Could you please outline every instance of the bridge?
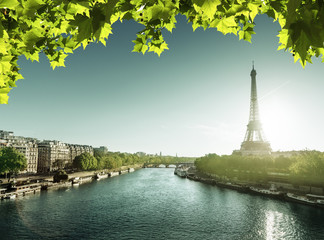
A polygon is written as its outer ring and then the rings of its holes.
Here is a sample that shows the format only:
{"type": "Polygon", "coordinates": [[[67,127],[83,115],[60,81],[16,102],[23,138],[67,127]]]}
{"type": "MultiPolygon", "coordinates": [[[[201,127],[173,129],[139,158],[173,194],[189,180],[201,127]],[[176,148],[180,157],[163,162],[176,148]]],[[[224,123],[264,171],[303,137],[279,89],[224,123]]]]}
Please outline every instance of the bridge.
{"type": "Polygon", "coordinates": [[[181,163],[146,163],[145,162],[144,167],[149,168],[174,168],[179,166],[180,165],[187,166],[185,167],[190,167],[194,166],[194,162],[183,162],[181,163]]]}

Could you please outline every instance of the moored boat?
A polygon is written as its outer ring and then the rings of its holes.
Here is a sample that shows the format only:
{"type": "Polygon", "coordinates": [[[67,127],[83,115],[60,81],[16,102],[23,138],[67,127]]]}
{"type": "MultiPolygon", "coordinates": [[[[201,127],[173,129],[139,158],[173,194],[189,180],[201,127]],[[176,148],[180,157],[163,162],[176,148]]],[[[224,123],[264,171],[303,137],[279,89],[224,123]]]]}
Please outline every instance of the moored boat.
{"type": "Polygon", "coordinates": [[[275,197],[282,197],[283,195],[283,193],[279,191],[277,191],[276,187],[274,185],[270,185],[272,186],[268,189],[264,189],[253,187],[249,187],[250,190],[255,193],[268,196],[275,197]]]}
{"type": "Polygon", "coordinates": [[[307,194],[306,193],[306,197],[311,200],[315,201],[315,204],[320,207],[323,207],[324,209],[324,197],[323,195],[307,194]]]}
{"type": "Polygon", "coordinates": [[[0,200],[3,200],[5,196],[5,194],[7,190],[6,188],[2,188],[4,189],[0,189],[0,200]]]}
{"type": "Polygon", "coordinates": [[[88,176],[84,177],[80,178],[80,179],[82,183],[92,181],[93,180],[93,176],[88,176]]]}
{"type": "Polygon", "coordinates": [[[76,177],[72,179],[72,185],[74,186],[78,186],[80,183],[80,178],[78,177],[76,177]]]}
{"type": "Polygon", "coordinates": [[[103,173],[97,173],[96,176],[97,181],[98,180],[106,178],[108,178],[108,173],[101,172],[103,173]]]}
{"type": "Polygon", "coordinates": [[[176,168],[175,169],[174,174],[178,175],[179,177],[183,177],[183,178],[187,177],[187,174],[188,168],[181,165],[180,165],[176,168]]]}
{"type": "Polygon", "coordinates": [[[119,173],[119,175],[125,174],[128,173],[128,170],[121,170],[119,173]]]}
{"type": "Polygon", "coordinates": [[[112,177],[119,175],[119,172],[109,172],[109,176],[112,177]]]}
{"type": "Polygon", "coordinates": [[[8,199],[15,199],[16,198],[16,194],[10,193],[12,194],[8,194],[3,198],[8,199]]]}
{"type": "Polygon", "coordinates": [[[224,182],[219,182],[215,180],[214,181],[215,185],[218,186],[231,189],[239,191],[246,192],[249,188],[243,185],[241,185],[229,182],[223,183],[224,182]]]}
{"type": "Polygon", "coordinates": [[[292,193],[287,193],[285,197],[286,197],[287,200],[299,203],[315,206],[316,205],[316,201],[315,200],[311,200],[309,199],[305,196],[296,195],[292,193]]]}
{"type": "Polygon", "coordinates": [[[320,207],[324,208],[324,200],[319,199],[316,201],[316,205],[320,207]]]}
{"type": "Polygon", "coordinates": [[[180,178],[181,177],[185,178],[187,174],[186,170],[182,168],[177,168],[175,172],[176,172],[176,176],[177,174],[180,178]]]}

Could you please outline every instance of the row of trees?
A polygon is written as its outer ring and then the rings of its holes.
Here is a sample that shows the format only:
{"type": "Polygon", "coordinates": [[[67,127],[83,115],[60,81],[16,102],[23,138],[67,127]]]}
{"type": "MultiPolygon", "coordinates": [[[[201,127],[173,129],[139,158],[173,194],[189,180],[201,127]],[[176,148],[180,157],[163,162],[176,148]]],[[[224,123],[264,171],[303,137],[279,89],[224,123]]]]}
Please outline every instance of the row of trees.
{"type": "Polygon", "coordinates": [[[195,164],[198,170],[204,172],[221,176],[225,176],[229,178],[236,178],[240,180],[259,181],[267,181],[279,176],[281,176],[282,180],[297,184],[308,184],[314,186],[320,186],[324,187],[324,153],[316,151],[305,151],[298,154],[296,154],[289,157],[279,156],[281,157],[263,156],[251,156],[229,155],[221,156],[214,154],[209,154],[203,157],[196,159],[195,164]]]}
{"type": "MultiPolygon", "coordinates": [[[[109,169],[113,169],[118,168],[122,166],[127,166],[137,164],[159,164],[161,163],[168,164],[172,163],[194,161],[194,158],[175,157],[169,156],[161,156],[155,155],[155,156],[143,154],[134,154],[114,152],[110,152],[104,153],[99,151],[95,151],[93,156],[88,153],[84,153],[76,157],[73,162],[73,167],[74,167],[80,170],[92,170],[109,169]]],[[[5,175],[9,174],[10,176],[26,169],[27,167],[27,160],[25,156],[17,150],[11,147],[0,148],[0,175],[5,175]]],[[[64,166],[63,161],[58,166],[61,170],[64,166]]]]}
{"type": "Polygon", "coordinates": [[[100,151],[95,150],[93,157],[88,153],[84,153],[74,159],[73,164],[74,167],[80,170],[90,170],[111,169],[118,168],[122,166],[128,166],[136,164],[160,164],[162,163],[167,164],[185,162],[193,162],[196,158],[177,157],[169,156],[161,156],[155,155],[155,156],[143,154],[135,154],[115,152],[109,152],[105,153],[100,151]]]}

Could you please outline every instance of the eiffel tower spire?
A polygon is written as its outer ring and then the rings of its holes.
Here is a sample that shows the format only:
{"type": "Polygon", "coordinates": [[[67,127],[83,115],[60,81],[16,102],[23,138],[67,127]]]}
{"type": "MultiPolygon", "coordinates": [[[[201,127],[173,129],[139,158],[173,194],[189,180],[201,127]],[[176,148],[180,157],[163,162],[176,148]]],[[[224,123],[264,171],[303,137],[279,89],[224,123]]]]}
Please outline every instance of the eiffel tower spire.
{"type": "Polygon", "coordinates": [[[271,152],[270,144],[266,140],[262,129],[262,125],[259,116],[259,110],[257,98],[256,75],[256,71],[254,68],[254,62],[253,60],[251,75],[250,73],[251,79],[251,88],[250,109],[249,122],[247,126],[247,130],[245,136],[243,143],[242,141],[240,152],[244,155],[261,155],[270,154],[271,152]]]}

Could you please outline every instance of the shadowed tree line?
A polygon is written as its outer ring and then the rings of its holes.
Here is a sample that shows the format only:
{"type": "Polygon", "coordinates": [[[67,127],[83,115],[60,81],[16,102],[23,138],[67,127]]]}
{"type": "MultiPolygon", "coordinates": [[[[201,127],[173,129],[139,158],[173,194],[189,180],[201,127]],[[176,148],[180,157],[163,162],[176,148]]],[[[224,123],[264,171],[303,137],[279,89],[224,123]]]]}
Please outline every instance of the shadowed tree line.
{"type": "Polygon", "coordinates": [[[196,159],[195,164],[198,170],[205,173],[214,174],[220,177],[226,176],[227,178],[240,180],[244,181],[265,182],[276,179],[279,179],[284,182],[287,182],[299,185],[309,185],[313,186],[324,187],[324,153],[316,151],[303,151],[298,154],[296,154],[289,157],[282,156],[276,157],[270,156],[251,156],[229,155],[220,156],[216,154],[209,154],[203,157],[196,159]]]}

